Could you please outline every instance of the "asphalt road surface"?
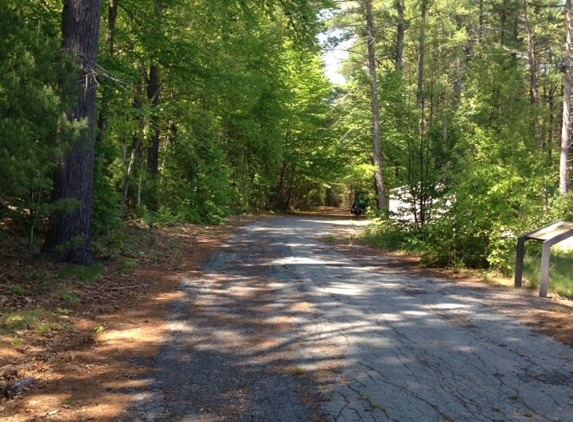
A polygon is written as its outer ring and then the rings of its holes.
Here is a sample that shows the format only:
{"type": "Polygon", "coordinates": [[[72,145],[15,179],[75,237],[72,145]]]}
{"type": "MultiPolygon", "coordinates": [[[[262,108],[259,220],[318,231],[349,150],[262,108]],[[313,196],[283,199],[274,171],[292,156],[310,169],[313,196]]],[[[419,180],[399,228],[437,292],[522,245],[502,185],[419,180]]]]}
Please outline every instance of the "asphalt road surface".
{"type": "Polygon", "coordinates": [[[148,380],[148,388],[134,392],[135,401],[124,420],[200,422],[225,421],[389,421],[406,422],[455,421],[573,421],[573,348],[536,333],[510,316],[512,305],[528,296],[523,290],[475,287],[407,274],[369,258],[349,257],[333,251],[325,242],[334,230],[355,230],[355,221],[314,217],[278,217],[260,220],[245,227],[205,265],[203,277],[185,279],[180,287],[186,296],[177,303],[171,323],[171,333],[160,356],[147,364],[157,369],[148,380]]]}

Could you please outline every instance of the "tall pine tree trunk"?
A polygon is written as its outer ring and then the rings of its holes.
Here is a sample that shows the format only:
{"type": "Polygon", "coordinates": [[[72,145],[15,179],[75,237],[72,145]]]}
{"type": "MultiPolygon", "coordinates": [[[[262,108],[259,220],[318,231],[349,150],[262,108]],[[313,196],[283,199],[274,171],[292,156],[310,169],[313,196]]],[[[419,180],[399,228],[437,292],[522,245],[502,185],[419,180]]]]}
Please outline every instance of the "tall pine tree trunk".
{"type": "Polygon", "coordinates": [[[160,71],[158,65],[153,65],[150,67],[149,76],[147,82],[147,92],[149,104],[152,109],[152,114],[150,122],[151,135],[148,148],[147,169],[149,176],[154,180],[158,173],[159,154],[160,122],[157,109],[161,102],[160,95],[161,88],[160,71]]]}
{"type": "Polygon", "coordinates": [[[529,95],[530,103],[531,127],[533,136],[539,149],[543,148],[543,142],[537,110],[538,106],[537,81],[537,63],[535,55],[535,46],[533,38],[532,29],[529,21],[528,12],[528,5],[526,0],[521,0],[524,19],[524,23],[527,39],[528,59],[530,80],[529,95]]]}
{"type": "MultiPolygon", "coordinates": [[[[157,63],[153,63],[150,67],[146,82],[147,82],[147,89],[148,101],[151,109],[150,129],[151,133],[147,150],[147,172],[151,180],[151,189],[146,204],[149,210],[157,212],[159,207],[157,195],[157,178],[159,170],[159,162],[160,126],[160,119],[158,109],[161,102],[160,96],[162,83],[160,77],[160,69],[157,63]]],[[[160,30],[163,7],[162,2],[155,2],[156,24],[158,30],[160,30]]]]}
{"type": "Polygon", "coordinates": [[[421,10],[421,23],[419,35],[418,56],[418,68],[417,83],[416,100],[419,117],[417,128],[417,134],[419,139],[418,156],[417,155],[419,172],[417,180],[411,176],[413,169],[410,169],[410,178],[411,188],[415,192],[414,196],[416,205],[413,208],[414,219],[419,228],[423,227],[426,222],[426,201],[428,189],[427,182],[427,175],[429,163],[426,159],[428,155],[427,151],[429,146],[426,134],[426,106],[424,88],[425,52],[425,31],[428,0],[422,0],[420,4],[421,10]]]}
{"type": "Polygon", "coordinates": [[[529,22],[528,15],[528,6],[525,0],[521,0],[523,10],[524,20],[524,24],[527,36],[528,58],[530,77],[530,103],[532,106],[536,106],[538,102],[537,91],[537,71],[536,73],[537,66],[535,58],[534,43],[532,33],[529,22]]]}
{"type": "Polygon", "coordinates": [[[417,107],[420,113],[420,116],[418,128],[418,135],[423,136],[425,132],[424,96],[423,83],[424,70],[425,50],[425,27],[426,23],[427,1],[423,0],[421,4],[421,23],[418,47],[419,51],[418,58],[417,87],[416,95],[417,107]]]}
{"type": "Polygon", "coordinates": [[[377,87],[375,45],[375,41],[373,24],[372,5],[372,0],[364,0],[367,29],[367,36],[368,56],[371,92],[371,103],[373,127],[373,146],[375,173],[375,179],[377,195],[377,200],[378,208],[383,210],[387,208],[385,187],[383,180],[381,154],[380,123],[380,118],[377,87]]]}
{"type": "Polygon", "coordinates": [[[101,7],[101,0],[64,0],[62,16],[62,48],[64,52],[73,56],[80,69],[76,83],[76,88],[73,92],[74,104],[67,114],[67,120],[72,124],[84,124],[85,126],[71,143],[65,155],[57,164],[55,171],[53,198],[54,202],[68,205],[53,213],[42,251],[52,260],[83,264],[92,263],[91,233],[92,201],[96,106],[96,73],[101,7]]]}
{"type": "Polygon", "coordinates": [[[159,207],[157,194],[157,178],[159,171],[159,160],[160,128],[160,118],[157,110],[160,103],[160,93],[161,89],[160,70],[157,65],[151,65],[147,85],[148,102],[152,109],[150,121],[150,130],[151,134],[147,149],[147,170],[151,183],[149,195],[145,203],[149,210],[156,212],[159,207]]]}
{"type": "Polygon", "coordinates": [[[565,9],[566,7],[566,30],[567,36],[566,40],[565,69],[564,87],[563,114],[560,155],[559,178],[559,189],[561,193],[566,194],[569,192],[569,163],[568,165],[571,133],[571,87],[572,83],[571,68],[571,57],[573,38],[572,38],[571,15],[571,0],[566,0],[565,9]]]}
{"type": "MultiPolygon", "coordinates": [[[[108,83],[104,85],[99,115],[97,121],[97,126],[96,143],[103,143],[104,141],[107,129],[109,114],[109,105],[112,94],[112,89],[108,83]]],[[[115,29],[117,20],[118,8],[118,4],[119,0],[108,0],[108,17],[106,31],[105,42],[107,46],[107,50],[110,58],[113,58],[114,54],[114,49],[115,29]]]]}
{"type": "Polygon", "coordinates": [[[396,71],[401,75],[403,64],[403,51],[405,30],[404,11],[404,0],[396,0],[396,5],[398,16],[398,20],[396,38],[396,50],[395,63],[396,71]]]}

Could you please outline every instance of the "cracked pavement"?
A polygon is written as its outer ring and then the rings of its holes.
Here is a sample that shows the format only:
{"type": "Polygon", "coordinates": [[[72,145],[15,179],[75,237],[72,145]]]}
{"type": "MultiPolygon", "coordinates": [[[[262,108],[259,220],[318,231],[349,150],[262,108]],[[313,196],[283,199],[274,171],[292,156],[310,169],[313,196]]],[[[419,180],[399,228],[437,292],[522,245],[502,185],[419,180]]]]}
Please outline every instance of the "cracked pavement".
{"type": "Polygon", "coordinates": [[[204,267],[204,276],[182,280],[181,289],[187,295],[175,306],[170,336],[162,353],[151,364],[158,370],[149,381],[149,391],[139,393],[140,399],[126,415],[126,420],[213,421],[413,421],[573,421],[573,349],[535,332],[512,317],[512,304],[524,299],[525,292],[517,289],[479,288],[406,273],[375,264],[375,258],[362,260],[343,255],[319,240],[336,230],[356,230],[356,226],[350,220],[301,216],[263,219],[242,228],[204,267]]]}

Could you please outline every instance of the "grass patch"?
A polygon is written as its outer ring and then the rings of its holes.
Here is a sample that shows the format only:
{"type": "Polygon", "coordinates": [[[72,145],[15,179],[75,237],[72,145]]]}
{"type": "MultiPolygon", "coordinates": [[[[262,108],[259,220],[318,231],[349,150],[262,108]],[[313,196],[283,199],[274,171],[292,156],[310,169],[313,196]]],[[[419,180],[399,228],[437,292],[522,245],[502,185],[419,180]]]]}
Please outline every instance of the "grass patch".
{"type": "Polygon", "coordinates": [[[3,314],[0,318],[0,334],[8,333],[23,329],[33,325],[39,318],[41,314],[41,311],[36,309],[37,310],[21,311],[17,311],[9,313],[3,314]]]}
{"type": "Polygon", "coordinates": [[[116,270],[119,275],[125,274],[127,272],[131,269],[135,268],[137,265],[136,261],[130,258],[124,258],[118,266],[116,270]]]}
{"type": "Polygon", "coordinates": [[[50,324],[39,324],[36,328],[39,334],[45,335],[51,332],[52,330],[52,328],[50,324]]]}
{"type": "Polygon", "coordinates": [[[24,329],[31,329],[35,330],[40,334],[45,335],[54,330],[66,329],[74,329],[70,323],[60,321],[60,316],[65,315],[65,310],[59,310],[64,312],[50,312],[40,309],[23,311],[17,311],[3,314],[0,318],[0,335],[12,334],[24,329]]]}
{"type": "Polygon", "coordinates": [[[67,292],[65,292],[60,295],[60,300],[66,302],[70,304],[77,304],[78,302],[77,296],[73,293],[67,292]]]}
{"type": "MultiPolygon", "coordinates": [[[[382,251],[404,253],[416,256],[422,256],[421,266],[428,265],[433,267],[433,262],[427,260],[430,255],[425,251],[423,242],[411,233],[406,233],[397,225],[385,220],[375,224],[366,226],[358,237],[372,247],[382,251]]],[[[553,248],[551,252],[548,291],[565,298],[573,299],[573,251],[553,248]]],[[[523,279],[525,285],[533,289],[538,289],[540,282],[541,250],[541,245],[533,242],[527,245],[524,260],[523,279]]],[[[513,271],[501,274],[492,270],[473,271],[476,276],[487,282],[496,284],[513,285],[513,271]]],[[[464,269],[463,262],[459,262],[460,267],[455,266],[457,260],[450,260],[449,268],[460,270],[464,269]]]]}
{"type": "Polygon", "coordinates": [[[27,296],[29,293],[26,289],[20,286],[12,286],[9,291],[9,294],[19,296],[27,296]]]}
{"type": "Polygon", "coordinates": [[[104,269],[104,265],[100,263],[96,263],[96,264],[85,266],[78,265],[74,266],[68,266],[59,270],[58,273],[58,277],[66,279],[72,279],[79,284],[83,285],[93,283],[98,277],[104,269]]]}
{"type": "Polygon", "coordinates": [[[364,227],[358,237],[372,247],[383,251],[404,252],[417,255],[423,252],[423,245],[417,237],[410,233],[403,231],[401,227],[386,220],[382,220],[381,222],[364,227]]]}
{"type": "Polygon", "coordinates": [[[359,399],[363,401],[367,402],[372,410],[379,409],[384,409],[378,404],[373,402],[370,398],[370,397],[363,395],[359,395],[359,399]]]}
{"type": "Polygon", "coordinates": [[[324,236],[320,239],[323,243],[328,244],[335,244],[337,240],[333,235],[328,235],[324,236]]]}
{"type": "MultiPolygon", "coordinates": [[[[573,298],[573,251],[565,251],[557,249],[551,251],[549,277],[548,291],[564,297],[573,298]]],[[[540,280],[541,253],[537,248],[533,251],[527,250],[524,259],[524,264],[523,277],[529,287],[536,289],[539,288],[540,280]]]]}
{"type": "Polygon", "coordinates": [[[15,347],[20,346],[22,344],[22,340],[16,337],[11,339],[10,344],[15,347]]]}
{"type": "Polygon", "coordinates": [[[306,374],[306,371],[302,368],[299,366],[295,366],[294,370],[294,374],[297,376],[302,376],[306,374]]]}

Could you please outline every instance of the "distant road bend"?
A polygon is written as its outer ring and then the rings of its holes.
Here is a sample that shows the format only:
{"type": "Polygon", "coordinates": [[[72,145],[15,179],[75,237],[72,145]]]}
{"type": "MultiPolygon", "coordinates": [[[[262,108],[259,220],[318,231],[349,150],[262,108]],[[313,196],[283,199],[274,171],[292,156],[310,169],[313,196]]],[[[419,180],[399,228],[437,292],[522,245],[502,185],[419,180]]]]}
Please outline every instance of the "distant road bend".
{"type": "Polygon", "coordinates": [[[125,420],[210,422],[215,421],[335,421],[340,422],[373,421],[418,422],[573,421],[573,348],[536,334],[502,310],[511,308],[518,300],[531,300],[519,290],[474,287],[395,271],[380,264],[376,257],[354,258],[335,252],[322,240],[334,230],[355,230],[354,221],[321,217],[290,216],[264,219],[243,227],[205,266],[203,276],[184,280],[180,288],[187,294],[174,309],[170,335],[160,356],[153,363],[157,369],[147,391],[140,391],[125,420]]]}

